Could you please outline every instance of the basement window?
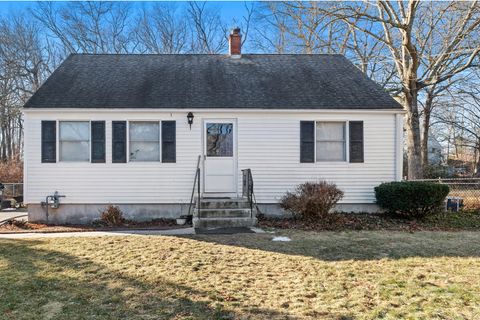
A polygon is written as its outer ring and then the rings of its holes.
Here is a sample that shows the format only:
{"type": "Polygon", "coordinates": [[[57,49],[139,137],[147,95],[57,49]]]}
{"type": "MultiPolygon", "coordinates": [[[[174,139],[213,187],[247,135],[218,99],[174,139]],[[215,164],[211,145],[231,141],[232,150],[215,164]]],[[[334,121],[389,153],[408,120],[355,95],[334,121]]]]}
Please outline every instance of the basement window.
{"type": "Polygon", "coordinates": [[[316,122],[316,161],[346,161],[346,122],[316,122]]]}
{"type": "Polygon", "coordinates": [[[160,161],[160,143],[159,122],[139,121],[129,122],[129,161],[160,161]]]}
{"type": "Polygon", "coordinates": [[[87,121],[59,121],[59,160],[66,162],[88,162],[90,159],[90,123],[87,121]]]}

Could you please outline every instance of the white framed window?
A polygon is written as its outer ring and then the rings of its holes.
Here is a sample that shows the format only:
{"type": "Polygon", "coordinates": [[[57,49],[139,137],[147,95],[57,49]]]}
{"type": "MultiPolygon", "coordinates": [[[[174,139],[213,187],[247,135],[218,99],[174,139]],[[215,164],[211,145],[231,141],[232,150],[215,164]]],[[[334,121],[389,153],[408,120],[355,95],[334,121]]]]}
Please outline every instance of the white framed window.
{"type": "Polygon", "coordinates": [[[347,159],[346,151],[347,147],[346,142],[346,122],[316,122],[316,162],[331,161],[346,161],[347,159]]]}
{"type": "Polygon", "coordinates": [[[159,122],[147,121],[129,121],[129,161],[135,162],[138,161],[160,161],[160,141],[159,122]]]}
{"type": "Polygon", "coordinates": [[[59,121],[59,161],[68,162],[90,162],[90,121],[59,121]]]}

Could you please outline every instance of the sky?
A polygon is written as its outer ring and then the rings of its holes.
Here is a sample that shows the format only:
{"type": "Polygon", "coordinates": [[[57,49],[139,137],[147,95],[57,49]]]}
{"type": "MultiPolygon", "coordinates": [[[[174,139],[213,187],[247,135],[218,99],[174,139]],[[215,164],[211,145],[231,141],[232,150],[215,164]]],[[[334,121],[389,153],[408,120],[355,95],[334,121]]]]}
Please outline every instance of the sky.
{"type": "MultiPolygon", "coordinates": [[[[245,13],[245,1],[207,1],[212,3],[211,6],[218,6],[222,16],[227,21],[232,21],[234,18],[238,21],[240,21],[245,13]]],[[[17,12],[30,7],[34,6],[36,1],[0,1],[0,15],[17,12]]],[[[182,1],[166,1],[169,2],[177,2],[182,3],[182,1]]],[[[141,1],[137,1],[137,3],[141,3],[141,1]]]]}

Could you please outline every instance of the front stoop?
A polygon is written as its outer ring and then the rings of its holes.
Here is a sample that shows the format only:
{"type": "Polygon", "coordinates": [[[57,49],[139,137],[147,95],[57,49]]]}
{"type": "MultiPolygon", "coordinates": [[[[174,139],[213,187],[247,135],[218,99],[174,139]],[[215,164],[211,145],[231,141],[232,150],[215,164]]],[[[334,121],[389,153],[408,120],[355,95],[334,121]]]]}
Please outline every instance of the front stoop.
{"type": "Polygon", "coordinates": [[[248,228],[253,227],[256,223],[256,218],[251,216],[251,211],[250,204],[246,198],[202,198],[200,201],[200,209],[196,207],[193,216],[193,227],[196,229],[206,229],[229,228],[248,228]]]}

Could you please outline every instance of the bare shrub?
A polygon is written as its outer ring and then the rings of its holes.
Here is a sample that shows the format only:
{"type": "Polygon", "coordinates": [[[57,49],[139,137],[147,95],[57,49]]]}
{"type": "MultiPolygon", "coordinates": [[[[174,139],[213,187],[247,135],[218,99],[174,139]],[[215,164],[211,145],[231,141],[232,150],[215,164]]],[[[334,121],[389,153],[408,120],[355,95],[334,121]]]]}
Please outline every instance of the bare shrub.
{"type": "Polygon", "coordinates": [[[110,226],[120,226],[123,224],[125,220],[123,216],[123,213],[118,206],[110,205],[101,213],[101,221],[107,225],[110,226]]]}
{"type": "Polygon", "coordinates": [[[329,213],[338,201],[342,199],[344,194],[341,190],[337,188],[335,184],[324,181],[314,183],[310,181],[297,186],[294,192],[287,192],[285,196],[281,199],[280,206],[284,209],[292,213],[294,217],[310,222],[318,222],[319,220],[329,218],[329,213]]]}
{"type": "Polygon", "coordinates": [[[23,161],[19,159],[13,159],[5,162],[0,163],[0,183],[23,183],[23,161]]]}

